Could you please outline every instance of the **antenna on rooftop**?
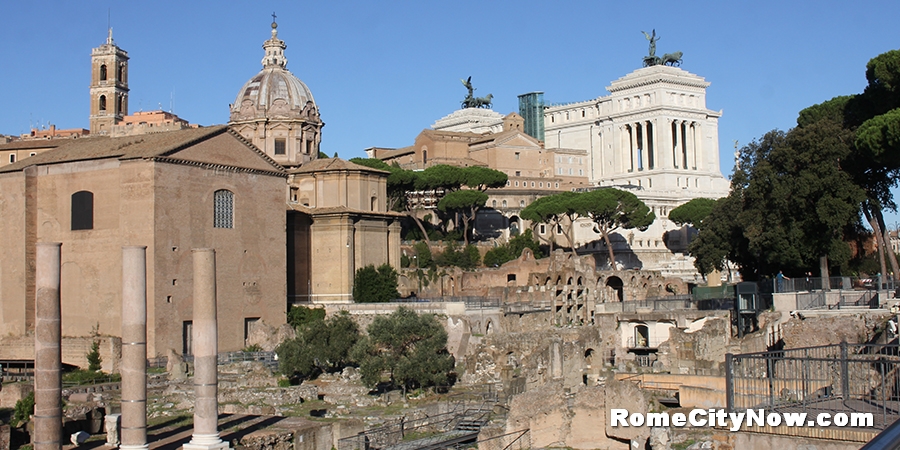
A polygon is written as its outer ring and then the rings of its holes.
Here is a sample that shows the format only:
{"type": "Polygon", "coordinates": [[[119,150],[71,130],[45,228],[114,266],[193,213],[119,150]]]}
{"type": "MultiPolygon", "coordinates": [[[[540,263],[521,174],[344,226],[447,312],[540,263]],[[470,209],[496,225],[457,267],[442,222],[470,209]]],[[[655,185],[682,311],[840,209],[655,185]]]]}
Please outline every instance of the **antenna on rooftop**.
{"type": "Polygon", "coordinates": [[[174,105],[174,91],[171,91],[170,94],[170,108],[169,112],[172,113],[173,113],[174,105]]]}

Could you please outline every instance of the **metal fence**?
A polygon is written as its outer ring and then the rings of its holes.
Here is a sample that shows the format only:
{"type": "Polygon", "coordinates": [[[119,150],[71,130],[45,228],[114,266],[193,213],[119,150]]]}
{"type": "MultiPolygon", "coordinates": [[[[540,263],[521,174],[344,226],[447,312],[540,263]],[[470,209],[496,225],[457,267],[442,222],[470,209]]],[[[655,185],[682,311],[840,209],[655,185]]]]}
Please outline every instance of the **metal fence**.
{"type": "Polygon", "coordinates": [[[879,307],[879,300],[878,291],[872,290],[866,290],[862,291],[843,291],[831,292],[821,291],[796,293],[797,310],[826,309],[866,308],[873,309],[879,307]]]}
{"type": "Polygon", "coordinates": [[[760,408],[780,412],[805,412],[811,415],[822,413],[872,413],[874,420],[873,427],[883,429],[900,418],[900,348],[897,344],[883,345],[842,343],[842,344],[733,355],[726,354],[726,392],[727,406],[730,411],[760,408]]]}

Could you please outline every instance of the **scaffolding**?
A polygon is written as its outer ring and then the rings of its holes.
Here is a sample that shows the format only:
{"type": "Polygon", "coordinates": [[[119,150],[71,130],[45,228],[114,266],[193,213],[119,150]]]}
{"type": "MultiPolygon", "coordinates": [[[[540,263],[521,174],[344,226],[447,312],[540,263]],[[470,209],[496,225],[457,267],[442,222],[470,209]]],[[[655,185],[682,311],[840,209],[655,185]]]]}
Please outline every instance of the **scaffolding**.
{"type": "Polygon", "coordinates": [[[544,106],[543,92],[531,92],[517,96],[519,99],[519,114],[524,118],[525,124],[525,133],[542,142],[545,140],[544,117],[544,106]]]}

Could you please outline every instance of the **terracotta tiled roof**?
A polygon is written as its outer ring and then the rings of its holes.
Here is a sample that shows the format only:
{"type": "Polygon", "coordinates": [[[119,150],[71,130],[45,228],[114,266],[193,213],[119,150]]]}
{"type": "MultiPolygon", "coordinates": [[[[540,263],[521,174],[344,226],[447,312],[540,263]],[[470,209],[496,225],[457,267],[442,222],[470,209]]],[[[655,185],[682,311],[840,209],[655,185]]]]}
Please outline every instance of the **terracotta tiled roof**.
{"type": "Polygon", "coordinates": [[[114,138],[108,137],[88,137],[76,139],[59,140],[59,145],[51,151],[47,151],[1,168],[0,172],[10,172],[19,171],[30,166],[109,158],[132,159],[162,157],[200,141],[227,131],[227,126],[217,126],[143,135],[114,138]]]}
{"type": "Polygon", "coordinates": [[[319,172],[330,171],[361,171],[385,174],[389,174],[389,172],[364,166],[345,160],[338,158],[321,158],[304,163],[301,167],[289,171],[290,174],[295,174],[319,172]]]}
{"type": "Polygon", "coordinates": [[[68,138],[61,138],[59,139],[39,139],[17,140],[8,143],[0,144],[0,151],[21,150],[43,148],[54,148],[73,140],[68,138]]]}

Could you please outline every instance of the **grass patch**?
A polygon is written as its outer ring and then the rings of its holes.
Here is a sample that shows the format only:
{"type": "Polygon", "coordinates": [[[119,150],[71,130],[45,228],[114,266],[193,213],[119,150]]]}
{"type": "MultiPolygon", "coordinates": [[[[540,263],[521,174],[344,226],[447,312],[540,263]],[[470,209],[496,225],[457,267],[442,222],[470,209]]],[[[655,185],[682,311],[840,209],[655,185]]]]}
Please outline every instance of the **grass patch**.
{"type": "Polygon", "coordinates": [[[62,377],[62,383],[70,385],[88,385],[121,381],[121,374],[106,374],[99,371],[94,371],[79,369],[63,374],[62,377]]]}
{"type": "Polygon", "coordinates": [[[673,444],[672,447],[673,450],[685,450],[692,445],[696,443],[696,441],[692,439],[689,439],[685,441],[677,444],[673,444]]]}

